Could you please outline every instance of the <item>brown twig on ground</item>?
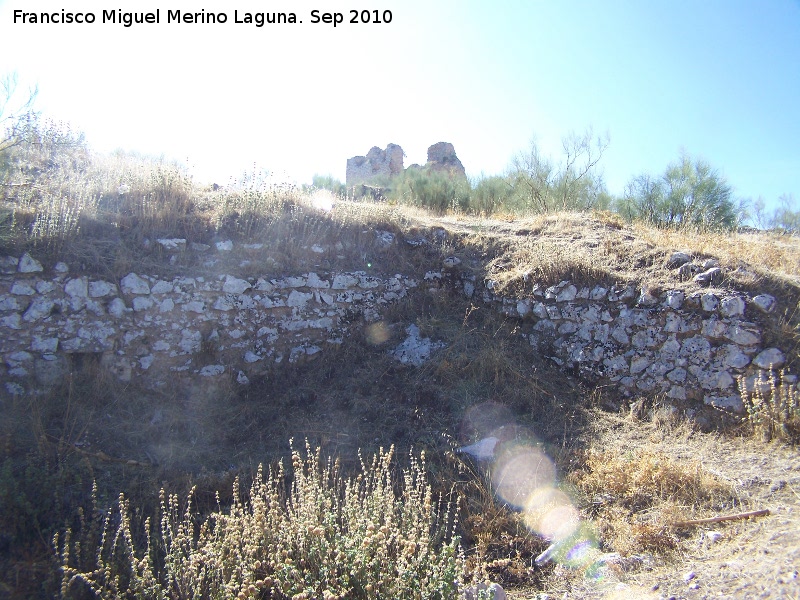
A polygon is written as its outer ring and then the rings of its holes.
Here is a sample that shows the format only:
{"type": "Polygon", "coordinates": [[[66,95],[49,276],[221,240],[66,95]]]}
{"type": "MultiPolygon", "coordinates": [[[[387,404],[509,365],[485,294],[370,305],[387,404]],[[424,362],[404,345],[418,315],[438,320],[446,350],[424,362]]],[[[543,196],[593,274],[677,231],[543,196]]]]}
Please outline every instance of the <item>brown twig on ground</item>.
{"type": "Polygon", "coordinates": [[[738,520],[756,517],[770,515],[770,509],[763,509],[761,510],[753,511],[729,515],[700,519],[685,521],[679,521],[668,524],[672,527],[679,528],[725,521],[738,520]]]}

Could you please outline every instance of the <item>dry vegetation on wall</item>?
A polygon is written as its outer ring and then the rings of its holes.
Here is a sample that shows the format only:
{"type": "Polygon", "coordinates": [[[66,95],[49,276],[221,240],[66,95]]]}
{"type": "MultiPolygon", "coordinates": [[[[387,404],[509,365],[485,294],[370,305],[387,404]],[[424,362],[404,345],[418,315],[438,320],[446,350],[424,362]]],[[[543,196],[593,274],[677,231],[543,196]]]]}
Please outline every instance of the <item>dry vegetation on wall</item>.
{"type": "Polygon", "coordinates": [[[562,597],[798,597],[800,475],[796,444],[800,435],[800,403],[796,386],[765,382],[743,398],[748,411],[740,417],[721,415],[713,431],[657,393],[622,399],[611,388],[595,388],[542,359],[520,334],[520,322],[423,278],[446,257],[458,257],[465,271],[510,296],[527,292],[534,283],[639,283],[653,289],[692,289],[663,266],[671,251],[685,250],[699,259],[716,259],[725,269],[724,288],[773,294],[778,300],[777,325],[764,336],[787,353],[787,368],[796,372],[800,334],[800,245],[795,237],[768,232],[718,235],[650,228],[597,212],[479,218],[458,212],[435,216],[417,208],[351,200],[273,184],[255,173],[219,189],[197,186],[179,165],[132,155],[94,156],[77,136],[61,130],[56,147],[31,146],[4,183],[0,220],[0,256],[28,251],[49,267],[62,260],[73,270],[117,280],[132,271],[165,276],[235,273],[241,277],[279,277],[314,269],[331,272],[359,269],[384,274],[402,272],[423,282],[411,295],[386,308],[378,323],[361,323],[340,346],[307,364],[280,365],[241,389],[232,378],[186,387],[173,380],[155,390],[138,381],[118,382],[91,353],[74,356],[70,375],[48,393],[1,397],[0,408],[0,598],[101,597],[456,598],[477,580],[501,583],[511,598],[562,597]],[[532,456],[551,475],[540,490],[547,503],[516,505],[496,467],[456,450],[502,431],[501,462],[532,456]],[[399,364],[388,352],[400,342],[409,323],[445,346],[420,368],[399,364]],[[158,238],[186,238],[186,244],[261,244],[246,256],[221,257],[212,265],[201,252],[165,253],[158,238]],[[703,525],[677,526],[681,522],[769,508],[770,516],[703,525]],[[553,507],[571,533],[562,539],[544,521],[553,507]],[[579,535],[579,560],[556,543],[579,535]],[[401,243],[382,248],[375,231],[392,232],[401,243]],[[297,453],[287,445],[293,437],[321,450],[297,453]]]}

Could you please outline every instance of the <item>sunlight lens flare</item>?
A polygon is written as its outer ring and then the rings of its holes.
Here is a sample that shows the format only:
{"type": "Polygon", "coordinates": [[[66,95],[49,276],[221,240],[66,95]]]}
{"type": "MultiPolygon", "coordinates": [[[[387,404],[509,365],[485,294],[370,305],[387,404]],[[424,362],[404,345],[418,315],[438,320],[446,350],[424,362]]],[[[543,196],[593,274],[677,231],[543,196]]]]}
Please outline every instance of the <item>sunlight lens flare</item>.
{"type": "Polygon", "coordinates": [[[329,190],[317,190],[312,195],[310,199],[311,204],[315,209],[327,212],[333,211],[335,197],[329,190]]]}
{"type": "Polygon", "coordinates": [[[504,449],[497,458],[492,468],[492,482],[496,495],[503,501],[512,507],[519,510],[525,507],[529,499],[539,489],[553,487],[556,474],[554,464],[540,449],[523,445],[517,446],[504,449]]]}
{"type": "Polygon", "coordinates": [[[373,323],[367,326],[365,330],[365,337],[367,342],[371,345],[378,345],[382,344],[388,340],[390,336],[390,331],[385,322],[379,321],[380,322],[373,323]]]}

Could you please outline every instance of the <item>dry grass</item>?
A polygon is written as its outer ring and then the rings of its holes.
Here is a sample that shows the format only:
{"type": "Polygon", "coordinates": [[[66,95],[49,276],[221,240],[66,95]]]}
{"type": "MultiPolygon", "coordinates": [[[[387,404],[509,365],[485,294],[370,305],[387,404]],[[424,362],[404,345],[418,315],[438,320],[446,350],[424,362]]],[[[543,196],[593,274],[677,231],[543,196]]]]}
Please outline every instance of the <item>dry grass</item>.
{"type": "Polygon", "coordinates": [[[742,267],[753,269],[761,276],[768,275],[790,278],[796,282],[800,274],[800,245],[796,236],[772,232],[745,233],[693,232],[689,230],[681,231],[648,227],[637,223],[632,228],[638,237],[658,247],[679,250],[688,250],[692,255],[717,258],[722,266],[732,270],[742,267]]]}
{"type": "Polygon", "coordinates": [[[674,550],[679,546],[679,541],[669,524],[693,514],[705,514],[709,509],[717,510],[736,501],[731,486],[709,473],[699,461],[685,460],[677,461],[668,455],[644,446],[621,455],[618,448],[602,451],[588,450],[583,466],[570,474],[568,480],[576,486],[587,500],[587,508],[605,545],[610,549],[626,556],[643,553],[662,553],[674,550]]]}

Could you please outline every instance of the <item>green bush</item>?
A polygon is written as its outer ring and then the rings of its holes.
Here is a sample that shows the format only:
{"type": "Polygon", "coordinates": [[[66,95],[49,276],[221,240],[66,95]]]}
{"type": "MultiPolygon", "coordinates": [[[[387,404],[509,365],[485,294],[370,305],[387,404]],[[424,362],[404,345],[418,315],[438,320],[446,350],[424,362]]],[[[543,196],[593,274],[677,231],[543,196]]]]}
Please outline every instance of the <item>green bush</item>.
{"type": "Polygon", "coordinates": [[[264,475],[260,466],[247,501],[241,501],[238,478],[233,489],[234,502],[229,510],[219,509],[200,522],[192,507],[192,495],[183,511],[176,496],[162,492],[160,526],[155,532],[148,518],[143,525],[147,541],[137,542],[132,509],[121,495],[117,515],[107,514],[100,529],[85,525],[88,531],[102,531],[97,544],[75,542],[70,531],[54,541],[60,552],[63,576],[62,597],[80,597],[89,589],[102,598],[138,597],[143,598],[332,598],[458,599],[466,565],[455,536],[449,503],[442,510],[425,478],[424,453],[420,459],[413,457],[399,482],[392,475],[393,450],[382,451],[369,462],[361,461],[361,472],[356,478],[343,479],[337,464],[323,461],[306,446],[305,457],[292,449],[293,482],[287,492],[282,465],[264,475]]]}
{"type": "Polygon", "coordinates": [[[657,227],[688,228],[703,230],[735,229],[744,217],[744,211],[733,201],[733,190],[723,177],[707,163],[700,159],[694,159],[683,153],[678,161],[669,165],[663,174],[657,178],[644,174],[635,177],[627,184],[624,196],[617,204],[616,211],[629,220],[640,220],[657,227]]]}
{"type": "Polygon", "coordinates": [[[465,212],[469,210],[470,204],[471,189],[468,181],[465,177],[443,172],[421,168],[419,169],[408,169],[403,173],[390,180],[389,186],[388,199],[399,203],[423,207],[438,213],[453,211],[465,212]]]}
{"type": "Polygon", "coordinates": [[[594,138],[590,129],[580,135],[572,134],[562,139],[563,153],[562,161],[556,162],[551,158],[543,155],[535,139],[531,141],[529,149],[518,154],[513,160],[509,178],[514,184],[514,208],[517,212],[530,213],[545,213],[557,211],[581,211],[602,208],[605,189],[602,178],[596,168],[609,144],[608,137],[594,138]]]}
{"type": "Polygon", "coordinates": [[[312,183],[311,187],[315,189],[322,189],[330,191],[334,194],[340,196],[346,196],[347,189],[344,183],[330,175],[321,175],[315,174],[312,179],[312,183]]]}

